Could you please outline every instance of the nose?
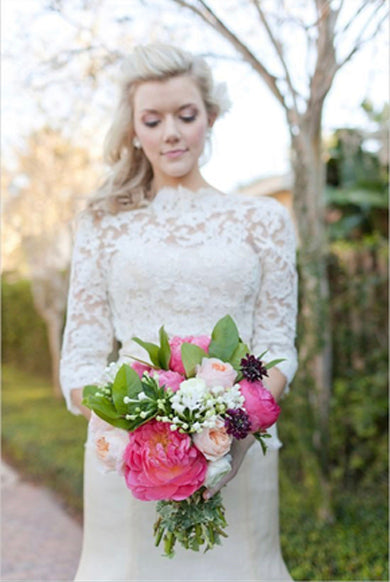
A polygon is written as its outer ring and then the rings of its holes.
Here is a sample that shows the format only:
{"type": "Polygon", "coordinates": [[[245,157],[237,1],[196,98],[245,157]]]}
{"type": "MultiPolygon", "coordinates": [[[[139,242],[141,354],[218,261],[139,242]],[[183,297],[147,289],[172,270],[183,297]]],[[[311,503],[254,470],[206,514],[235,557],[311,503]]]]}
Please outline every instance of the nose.
{"type": "Polygon", "coordinates": [[[167,116],[165,120],[163,137],[164,141],[169,143],[173,143],[177,142],[180,138],[180,131],[177,122],[173,116],[167,116]]]}

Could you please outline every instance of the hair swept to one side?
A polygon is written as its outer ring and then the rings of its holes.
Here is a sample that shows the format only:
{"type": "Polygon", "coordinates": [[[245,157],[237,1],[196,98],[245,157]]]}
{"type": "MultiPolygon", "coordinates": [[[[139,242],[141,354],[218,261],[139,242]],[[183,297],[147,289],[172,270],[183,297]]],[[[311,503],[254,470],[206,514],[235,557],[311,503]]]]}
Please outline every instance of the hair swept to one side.
{"type": "Polygon", "coordinates": [[[203,58],[177,47],[161,43],[136,46],[132,54],[121,63],[120,96],[113,120],[104,141],[104,160],[110,168],[109,175],[98,189],[88,205],[91,210],[115,213],[120,211],[147,205],[151,196],[149,190],[153,176],[152,167],[141,149],[136,149],[133,144],[134,131],[133,122],[133,97],[136,87],[142,82],[154,80],[164,80],[181,75],[188,75],[196,82],[201,92],[207,112],[215,117],[221,117],[230,107],[225,84],[216,84],[213,79],[210,68],[203,58]]]}

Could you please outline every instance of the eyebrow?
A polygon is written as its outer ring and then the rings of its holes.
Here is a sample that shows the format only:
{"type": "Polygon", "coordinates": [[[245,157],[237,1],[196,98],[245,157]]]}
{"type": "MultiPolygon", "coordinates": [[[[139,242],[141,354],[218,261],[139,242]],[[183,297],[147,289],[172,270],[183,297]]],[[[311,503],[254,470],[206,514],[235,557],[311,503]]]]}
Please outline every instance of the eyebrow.
{"type": "MultiPolygon", "coordinates": [[[[193,103],[188,103],[183,105],[178,108],[178,111],[180,111],[189,107],[192,107],[197,108],[197,106],[193,103]]],[[[151,113],[159,113],[159,111],[158,110],[145,108],[145,109],[142,110],[142,113],[146,113],[144,112],[151,113]]]]}

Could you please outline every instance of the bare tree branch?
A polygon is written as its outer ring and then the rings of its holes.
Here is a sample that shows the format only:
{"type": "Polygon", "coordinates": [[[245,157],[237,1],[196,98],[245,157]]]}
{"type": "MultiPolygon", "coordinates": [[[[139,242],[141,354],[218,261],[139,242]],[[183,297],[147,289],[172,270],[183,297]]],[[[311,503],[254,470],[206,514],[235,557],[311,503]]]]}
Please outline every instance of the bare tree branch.
{"type": "Polygon", "coordinates": [[[381,27],[383,23],[387,18],[389,14],[385,14],[381,20],[379,21],[377,26],[371,35],[363,39],[363,31],[357,40],[355,45],[347,55],[341,62],[337,64],[337,71],[345,65],[354,55],[357,51],[361,49],[362,46],[374,38],[377,34],[381,27]]]}
{"type": "Polygon", "coordinates": [[[359,7],[353,15],[345,25],[338,33],[338,37],[344,34],[356,20],[356,19],[367,6],[367,1],[363,0],[362,4],[359,7]]]}
{"type": "Polygon", "coordinates": [[[271,74],[250,50],[216,15],[213,11],[203,0],[198,0],[205,12],[184,0],[172,0],[177,4],[192,11],[206,22],[210,26],[215,29],[231,42],[236,49],[243,57],[261,76],[273,94],[286,111],[289,111],[284,96],[279,89],[277,83],[278,78],[271,74]]]}
{"type": "Polygon", "coordinates": [[[334,42],[334,31],[338,13],[332,10],[330,4],[327,0],[315,0],[316,6],[319,16],[318,27],[317,50],[317,57],[314,72],[310,80],[310,94],[308,110],[322,103],[332,84],[335,75],[337,71],[337,67],[334,42]]]}
{"type": "Polygon", "coordinates": [[[253,4],[268,35],[272,44],[273,45],[278,56],[282,66],[285,72],[286,80],[288,86],[291,92],[292,99],[293,103],[294,113],[298,119],[299,114],[297,102],[297,97],[298,93],[294,88],[290,74],[285,60],[281,43],[277,40],[272,31],[268,21],[264,14],[260,4],[259,0],[252,0],[253,4]]]}

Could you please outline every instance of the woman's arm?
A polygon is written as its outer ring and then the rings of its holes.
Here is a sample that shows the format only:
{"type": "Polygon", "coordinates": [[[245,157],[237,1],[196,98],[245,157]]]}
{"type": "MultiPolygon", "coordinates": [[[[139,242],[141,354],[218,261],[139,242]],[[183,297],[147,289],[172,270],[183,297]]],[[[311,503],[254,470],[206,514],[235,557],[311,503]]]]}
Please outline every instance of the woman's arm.
{"type": "Polygon", "coordinates": [[[95,222],[93,216],[87,212],[81,216],[74,246],[67,311],[67,317],[63,341],[60,368],[60,377],[63,393],[69,410],[76,415],[82,414],[88,419],[90,414],[82,404],[82,386],[95,383],[99,379],[107,364],[107,359],[113,347],[113,333],[112,316],[107,294],[107,283],[104,265],[104,248],[102,242],[103,236],[101,222],[95,222]]]}
{"type": "MultiPolygon", "coordinates": [[[[268,371],[268,377],[263,377],[262,382],[274,397],[276,401],[280,399],[288,383],[294,375],[297,365],[297,356],[294,343],[295,339],[297,304],[297,276],[295,264],[296,245],[293,225],[286,209],[275,200],[263,200],[257,219],[254,211],[251,229],[252,244],[259,256],[262,278],[255,307],[253,336],[251,341],[252,351],[257,355],[267,350],[264,360],[268,361],[278,358],[285,358],[285,360],[268,371]]],[[[252,435],[248,435],[244,440],[234,440],[231,448],[232,462],[232,469],[215,487],[205,492],[205,498],[211,497],[236,475],[248,450],[256,440],[252,435]]]]}

